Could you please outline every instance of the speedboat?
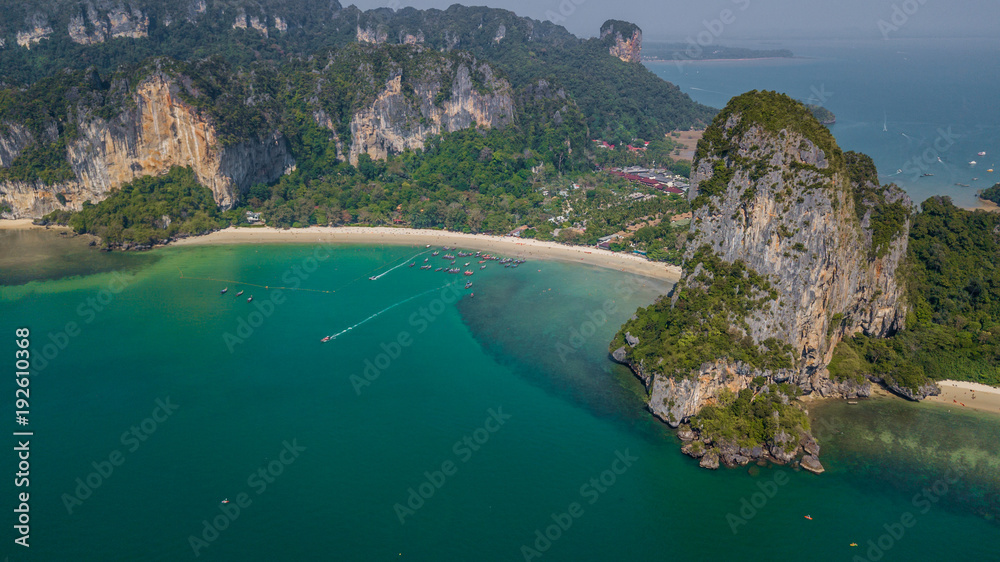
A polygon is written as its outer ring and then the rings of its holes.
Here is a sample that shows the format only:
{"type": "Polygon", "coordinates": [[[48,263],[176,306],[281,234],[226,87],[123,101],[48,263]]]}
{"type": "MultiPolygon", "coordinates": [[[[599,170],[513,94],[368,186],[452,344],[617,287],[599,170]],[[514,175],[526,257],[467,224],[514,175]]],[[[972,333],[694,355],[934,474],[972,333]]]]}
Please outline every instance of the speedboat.
{"type": "Polygon", "coordinates": [[[469,276],[473,275],[474,272],[470,271],[466,271],[465,270],[464,275],[469,276]]]}
{"type": "Polygon", "coordinates": [[[469,289],[473,284],[474,283],[470,281],[465,284],[465,289],[469,289]]]}
{"type": "Polygon", "coordinates": [[[441,267],[439,267],[434,270],[435,272],[439,272],[443,270],[443,268],[441,267]]]}
{"type": "Polygon", "coordinates": [[[229,501],[227,497],[226,499],[223,500],[219,503],[226,504],[230,503],[230,499],[229,501]]]}
{"type": "Polygon", "coordinates": [[[228,287],[227,287],[222,290],[221,290],[220,294],[224,294],[228,291],[228,287]]]}
{"type": "Polygon", "coordinates": [[[321,343],[325,343],[331,340],[331,336],[327,336],[321,339],[321,343]]]}
{"type": "Polygon", "coordinates": [[[247,304],[248,303],[252,302],[253,298],[252,294],[247,300],[247,304]]]}
{"type": "Polygon", "coordinates": [[[480,270],[484,270],[486,267],[486,265],[482,265],[480,268],[480,270]]]}
{"type": "Polygon", "coordinates": [[[973,160],[973,161],[968,162],[970,163],[968,164],[973,166],[977,164],[977,162],[973,160]]]}
{"type": "Polygon", "coordinates": [[[434,251],[432,254],[432,256],[437,256],[441,253],[438,251],[434,251]]]}
{"type": "Polygon", "coordinates": [[[980,151],[979,153],[978,151],[978,156],[980,156],[981,157],[986,155],[986,152],[984,151],[980,151]]]}
{"type": "Polygon", "coordinates": [[[414,262],[410,264],[409,267],[413,267],[415,266],[415,262],[414,262]]]}
{"type": "Polygon", "coordinates": [[[239,291],[236,295],[237,297],[241,296],[244,292],[244,290],[239,291]]]}

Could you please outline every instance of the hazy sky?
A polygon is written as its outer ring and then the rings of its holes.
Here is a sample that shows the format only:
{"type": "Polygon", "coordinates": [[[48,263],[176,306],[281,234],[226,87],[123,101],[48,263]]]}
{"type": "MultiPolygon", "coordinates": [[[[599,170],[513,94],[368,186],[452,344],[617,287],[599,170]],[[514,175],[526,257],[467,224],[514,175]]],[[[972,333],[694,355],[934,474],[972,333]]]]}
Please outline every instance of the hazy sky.
{"type": "MultiPolygon", "coordinates": [[[[1000,26],[1000,0],[642,0],[487,0],[486,6],[508,9],[534,19],[556,21],[581,38],[596,35],[602,22],[614,18],[638,23],[647,39],[665,39],[682,41],[703,31],[716,32],[715,43],[725,44],[728,37],[732,40],[780,38],[937,37],[995,37],[1000,26]],[[722,21],[723,10],[731,10],[727,23],[713,25],[713,20],[722,21]]],[[[407,6],[444,9],[456,2],[447,0],[341,0],[343,5],[354,4],[363,9],[407,6]]],[[[483,1],[471,2],[466,5],[483,5],[483,1]]]]}

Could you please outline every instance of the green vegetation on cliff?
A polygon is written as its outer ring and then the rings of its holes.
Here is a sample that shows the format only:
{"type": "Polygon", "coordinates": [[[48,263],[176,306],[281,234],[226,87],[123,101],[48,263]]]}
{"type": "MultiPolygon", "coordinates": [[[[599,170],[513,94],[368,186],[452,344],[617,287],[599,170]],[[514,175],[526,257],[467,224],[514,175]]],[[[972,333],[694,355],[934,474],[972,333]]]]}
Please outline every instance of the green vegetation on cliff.
{"type": "Polygon", "coordinates": [[[778,296],[769,281],[749,268],[741,261],[727,263],[705,246],[697,250],[688,263],[695,267],[689,277],[678,282],[669,296],[638,312],[635,319],[627,321],[611,345],[611,350],[625,345],[624,333],[628,331],[639,340],[639,344],[627,352],[632,363],[644,362],[647,369],[680,378],[688,377],[703,364],[724,358],[732,362],[742,362],[757,369],[772,370],[793,367],[792,347],[773,338],[757,344],[750,338],[747,318],[756,312],[764,310],[778,296]]]}
{"type": "Polygon", "coordinates": [[[850,151],[843,154],[848,174],[852,184],[856,216],[860,224],[868,214],[868,229],[871,235],[871,243],[869,251],[869,258],[878,258],[884,256],[890,249],[893,241],[904,234],[912,211],[908,201],[899,188],[894,186],[880,186],[876,168],[871,158],[864,154],[850,151]]]}
{"type": "MultiPolygon", "coordinates": [[[[809,431],[810,426],[808,418],[803,410],[790,402],[801,393],[799,388],[789,384],[766,384],[764,377],[756,377],[751,388],[745,388],[735,394],[724,388],[717,397],[717,404],[706,406],[690,420],[691,427],[698,430],[700,438],[708,438],[717,444],[728,441],[747,448],[773,444],[777,435],[783,431],[790,437],[809,431]]],[[[786,444],[790,451],[799,446],[799,438],[791,437],[786,444]]]]}
{"type": "Polygon", "coordinates": [[[830,369],[832,377],[842,378],[873,374],[913,390],[930,379],[956,379],[1000,386],[1000,271],[995,266],[1000,260],[1000,215],[981,211],[968,211],[954,206],[948,198],[934,197],[924,202],[910,229],[908,264],[906,274],[907,294],[911,309],[905,330],[888,339],[879,340],[857,336],[838,345],[830,369]]]}
{"type": "Polygon", "coordinates": [[[190,168],[174,167],[167,174],[157,177],[147,176],[123,185],[104,200],[95,205],[85,202],[81,211],[74,213],[56,211],[46,216],[43,221],[59,224],[67,224],[78,233],[89,233],[100,237],[106,246],[117,246],[126,243],[149,245],[164,242],[177,235],[191,235],[202,234],[228,225],[229,221],[221,216],[209,189],[199,184],[190,168]]]}
{"type": "MultiPolygon", "coordinates": [[[[293,2],[221,0],[207,1],[204,13],[194,12],[190,0],[134,0],[128,5],[149,17],[148,26],[132,30],[148,36],[135,38],[119,37],[88,45],[74,43],[66,32],[70,18],[82,14],[79,3],[68,0],[52,0],[43,12],[26,3],[0,15],[0,30],[6,29],[7,47],[0,49],[0,84],[27,85],[68,68],[80,70],[92,68],[105,74],[137,65],[153,57],[166,57],[190,63],[217,56],[233,67],[247,71],[252,64],[286,65],[315,58],[326,59],[326,54],[357,44],[359,33],[369,40],[391,45],[411,41],[424,44],[429,52],[466,51],[508,76],[516,89],[543,79],[566,88],[586,117],[586,122],[595,135],[621,134],[627,137],[657,138],[676,128],[705,125],[715,111],[692,101],[690,97],[640,65],[624,63],[608,53],[607,44],[598,38],[580,40],[560,26],[519,16],[506,10],[454,5],[445,10],[385,9],[366,11],[325,0],[297,0],[293,2]],[[28,28],[27,20],[37,14],[52,27],[52,33],[28,49],[16,45],[14,33],[28,28]],[[238,15],[244,13],[248,21],[255,17],[269,30],[267,36],[257,29],[234,27],[238,15]],[[283,31],[276,28],[276,17],[281,17],[287,28],[283,31]]],[[[107,22],[107,8],[100,8],[97,14],[107,22]]]]}
{"type": "Polygon", "coordinates": [[[696,162],[710,154],[724,157],[736,148],[731,144],[733,139],[743,136],[751,127],[758,126],[767,132],[777,134],[783,130],[799,133],[811,141],[823,151],[831,165],[829,169],[839,169],[842,158],[841,152],[829,130],[818,122],[806,106],[784,94],[772,91],[762,91],[752,90],[731,99],[723,110],[718,113],[698,144],[696,151],[696,162]],[[737,114],[741,116],[738,124],[727,132],[724,128],[730,117],[737,114]]]}

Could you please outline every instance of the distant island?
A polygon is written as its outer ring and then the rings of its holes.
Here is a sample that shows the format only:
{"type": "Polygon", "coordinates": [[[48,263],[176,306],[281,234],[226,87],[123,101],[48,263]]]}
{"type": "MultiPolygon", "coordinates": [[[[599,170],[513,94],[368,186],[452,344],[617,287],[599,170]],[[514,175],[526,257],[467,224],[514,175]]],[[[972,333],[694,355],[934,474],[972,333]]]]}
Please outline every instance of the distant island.
{"type": "Polygon", "coordinates": [[[645,41],[643,45],[643,61],[660,62],[705,60],[783,58],[791,58],[795,55],[789,49],[781,49],[763,50],[715,45],[704,47],[688,43],[645,41]]]}

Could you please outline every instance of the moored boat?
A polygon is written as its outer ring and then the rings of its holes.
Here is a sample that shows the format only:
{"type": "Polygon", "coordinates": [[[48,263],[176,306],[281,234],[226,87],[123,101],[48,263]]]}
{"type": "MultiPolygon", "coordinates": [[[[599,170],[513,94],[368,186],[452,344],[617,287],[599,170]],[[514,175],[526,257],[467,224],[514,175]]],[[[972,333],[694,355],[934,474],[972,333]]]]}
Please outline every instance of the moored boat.
{"type": "Polygon", "coordinates": [[[228,291],[228,287],[227,287],[223,289],[222,289],[220,293],[220,294],[224,294],[228,291]]]}
{"type": "Polygon", "coordinates": [[[241,296],[244,292],[244,290],[240,290],[236,295],[237,297],[241,296]]]}

